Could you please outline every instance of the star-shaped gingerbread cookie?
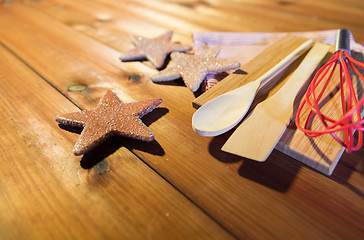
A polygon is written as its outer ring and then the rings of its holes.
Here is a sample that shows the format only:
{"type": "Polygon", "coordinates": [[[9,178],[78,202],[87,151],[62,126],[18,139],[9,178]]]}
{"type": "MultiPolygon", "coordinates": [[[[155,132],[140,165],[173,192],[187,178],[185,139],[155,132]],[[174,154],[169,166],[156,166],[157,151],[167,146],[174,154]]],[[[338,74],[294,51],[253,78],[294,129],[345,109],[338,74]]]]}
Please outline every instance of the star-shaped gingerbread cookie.
{"type": "Polygon", "coordinates": [[[141,36],[131,36],[131,40],[136,46],[132,49],[126,52],[121,54],[120,59],[122,61],[131,61],[147,59],[157,68],[160,69],[163,65],[168,54],[172,52],[179,52],[188,51],[192,49],[192,47],[178,43],[170,42],[172,35],[172,31],[168,31],[168,32],[160,36],[153,39],[146,38],[141,36]]]}
{"type": "Polygon", "coordinates": [[[183,53],[172,53],[171,56],[173,63],[172,65],[161,71],[156,75],[152,77],[153,82],[171,81],[182,77],[182,78],[186,85],[188,87],[194,92],[196,92],[205,78],[207,74],[213,74],[232,70],[240,68],[240,63],[236,61],[224,59],[219,59],[215,58],[219,51],[219,47],[212,47],[195,54],[195,55],[183,53]]]}
{"type": "Polygon", "coordinates": [[[96,108],[79,112],[65,114],[61,116],[57,116],[56,120],[59,124],[77,127],[84,127],[74,147],[73,151],[75,155],[81,155],[100,144],[112,135],[119,135],[146,141],[154,141],[154,135],[150,130],[140,119],[140,118],[154,109],[163,101],[158,98],[152,98],[140,101],[129,103],[124,103],[111,91],[109,89],[101,99],[96,108]]]}

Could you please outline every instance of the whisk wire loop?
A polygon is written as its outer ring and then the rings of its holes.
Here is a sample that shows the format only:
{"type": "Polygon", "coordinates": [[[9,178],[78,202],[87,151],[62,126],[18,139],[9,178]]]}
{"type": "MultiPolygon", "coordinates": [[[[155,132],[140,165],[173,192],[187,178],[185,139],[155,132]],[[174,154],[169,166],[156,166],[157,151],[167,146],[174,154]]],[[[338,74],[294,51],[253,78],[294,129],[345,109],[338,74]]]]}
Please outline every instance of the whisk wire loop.
{"type": "Polygon", "coordinates": [[[321,67],[313,78],[309,86],[301,104],[298,109],[295,121],[297,128],[304,132],[308,137],[312,138],[320,136],[324,134],[329,134],[346,149],[347,152],[355,151],[360,149],[363,143],[364,120],[361,116],[361,111],[364,104],[364,96],[359,101],[353,85],[349,69],[349,66],[357,76],[363,81],[364,77],[356,67],[360,68],[364,70],[364,64],[356,60],[350,55],[350,51],[347,49],[338,49],[333,55],[328,62],[321,67]],[[324,97],[325,91],[333,77],[337,66],[339,66],[340,91],[340,95],[342,112],[342,116],[336,120],[324,114],[320,106],[324,104],[324,97]],[[309,106],[309,112],[303,128],[300,123],[300,117],[305,105],[309,106]],[[311,126],[315,117],[319,119],[323,126],[323,129],[317,130],[312,130],[311,126]],[[358,142],[355,144],[354,136],[355,132],[358,132],[358,142]],[[343,140],[338,136],[338,132],[343,132],[343,140]],[[319,92],[318,90],[319,86],[322,86],[319,92]]]}

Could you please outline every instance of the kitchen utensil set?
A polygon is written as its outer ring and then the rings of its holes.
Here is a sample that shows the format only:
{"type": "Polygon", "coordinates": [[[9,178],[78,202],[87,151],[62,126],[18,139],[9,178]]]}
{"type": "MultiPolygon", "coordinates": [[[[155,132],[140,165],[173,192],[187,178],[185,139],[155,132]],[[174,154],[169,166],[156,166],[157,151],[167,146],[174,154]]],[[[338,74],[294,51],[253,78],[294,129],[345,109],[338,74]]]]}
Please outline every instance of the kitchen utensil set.
{"type": "MultiPolygon", "coordinates": [[[[203,104],[195,113],[192,120],[193,129],[202,136],[217,136],[231,129],[241,122],[237,128],[221,149],[228,152],[258,161],[265,161],[282,135],[290,121],[292,115],[297,109],[294,109],[294,101],[301,88],[312,76],[329,51],[329,45],[318,43],[313,44],[312,40],[308,40],[299,45],[284,58],[271,68],[243,85],[225,93],[203,104]],[[281,71],[289,67],[297,58],[305,53],[313,45],[313,46],[293,73],[279,90],[272,96],[261,102],[252,110],[250,115],[246,116],[257,93],[264,83],[268,82],[281,71]]],[[[311,138],[327,133],[331,135],[349,151],[358,150],[362,143],[363,119],[361,115],[362,107],[364,102],[363,97],[359,100],[352,84],[348,67],[351,67],[360,79],[364,80],[363,76],[355,66],[364,69],[364,65],[351,57],[348,38],[350,34],[349,30],[342,29],[337,32],[337,41],[333,57],[318,71],[308,89],[306,95],[298,109],[296,120],[297,129],[304,131],[307,136],[311,138]],[[324,98],[325,85],[318,94],[316,89],[324,78],[327,82],[331,81],[336,64],[340,67],[340,79],[342,110],[343,117],[338,120],[331,119],[320,112],[321,102],[324,98]],[[307,104],[311,109],[303,128],[300,124],[301,111],[307,104]],[[317,115],[324,125],[324,129],[316,130],[310,129],[310,124],[317,115]],[[355,131],[359,131],[359,139],[355,148],[353,144],[355,131]],[[341,141],[337,135],[337,131],[344,131],[345,140],[341,141]]],[[[247,76],[241,75],[232,80],[240,81],[247,76]]]]}

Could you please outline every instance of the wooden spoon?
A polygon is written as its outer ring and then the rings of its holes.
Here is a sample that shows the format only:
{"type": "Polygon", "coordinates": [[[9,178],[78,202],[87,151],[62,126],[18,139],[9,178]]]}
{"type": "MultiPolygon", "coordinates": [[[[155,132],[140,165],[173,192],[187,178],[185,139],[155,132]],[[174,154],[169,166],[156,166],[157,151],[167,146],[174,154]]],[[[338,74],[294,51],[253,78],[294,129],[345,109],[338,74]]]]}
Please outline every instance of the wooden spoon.
{"type": "Polygon", "coordinates": [[[256,80],[249,83],[241,87],[226,93],[215,98],[205,104],[198,109],[193,116],[192,121],[192,126],[195,132],[203,136],[217,136],[231,129],[239,123],[248,111],[262,82],[266,82],[270,80],[286,68],[307,50],[313,44],[313,40],[307,40],[272,68],[256,80]]]}

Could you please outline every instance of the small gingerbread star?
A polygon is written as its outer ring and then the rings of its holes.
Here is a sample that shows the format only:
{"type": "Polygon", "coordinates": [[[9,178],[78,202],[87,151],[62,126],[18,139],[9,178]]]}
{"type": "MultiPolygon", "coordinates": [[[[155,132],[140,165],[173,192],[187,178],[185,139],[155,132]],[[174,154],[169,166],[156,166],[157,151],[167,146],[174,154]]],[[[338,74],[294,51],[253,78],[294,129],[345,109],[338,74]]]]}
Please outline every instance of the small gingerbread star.
{"type": "Polygon", "coordinates": [[[162,101],[160,98],[153,98],[130,103],[124,103],[111,91],[109,89],[101,99],[96,108],[79,112],[71,113],[56,117],[56,121],[61,124],[77,127],[84,127],[74,147],[73,151],[75,155],[81,155],[100,144],[112,135],[119,135],[146,141],[154,141],[154,136],[150,129],[139,119],[157,107],[162,101]]]}
{"type": "Polygon", "coordinates": [[[240,63],[236,61],[223,59],[217,59],[215,58],[219,51],[219,47],[211,47],[213,48],[206,49],[194,55],[182,53],[172,53],[171,56],[173,63],[171,66],[161,71],[156,75],[152,77],[153,82],[170,81],[181,77],[185,83],[193,92],[197,91],[207,74],[213,74],[227,71],[236,69],[240,67],[240,63]]]}
{"type": "Polygon", "coordinates": [[[131,36],[131,40],[136,46],[136,47],[122,54],[120,58],[121,61],[132,61],[145,59],[145,58],[151,62],[158,69],[162,67],[168,54],[178,51],[179,52],[184,51],[188,51],[192,49],[192,47],[185,45],[177,43],[172,43],[170,42],[172,35],[172,31],[168,31],[168,32],[156,38],[152,39],[147,38],[139,36],[131,36]]]}

